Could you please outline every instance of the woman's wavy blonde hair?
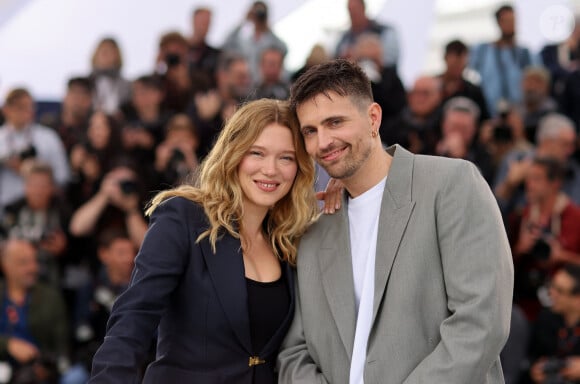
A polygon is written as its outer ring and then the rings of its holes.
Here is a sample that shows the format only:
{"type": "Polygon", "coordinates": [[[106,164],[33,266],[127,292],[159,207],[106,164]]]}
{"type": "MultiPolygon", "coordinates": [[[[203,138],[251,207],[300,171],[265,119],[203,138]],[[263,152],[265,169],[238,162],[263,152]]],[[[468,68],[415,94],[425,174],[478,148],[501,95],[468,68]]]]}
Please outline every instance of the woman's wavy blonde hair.
{"type": "Polygon", "coordinates": [[[317,209],[313,186],[315,174],[314,163],[307,153],[299,131],[298,123],[287,102],[267,99],[262,99],[244,104],[228,121],[219,136],[213,149],[199,167],[197,180],[194,185],[187,184],[171,190],[161,192],[154,197],[146,213],[150,215],[161,202],[173,196],[180,196],[199,203],[203,208],[209,220],[210,227],[198,237],[197,242],[208,236],[214,252],[216,251],[216,242],[224,230],[236,238],[240,238],[240,227],[243,214],[243,192],[240,186],[238,174],[238,167],[247,152],[265,128],[274,123],[286,126],[291,130],[296,153],[297,173],[291,190],[271,208],[266,218],[265,228],[273,250],[277,257],[295,266],[297,247],[297,242],[308,226],[317,216],[317,209]]]}

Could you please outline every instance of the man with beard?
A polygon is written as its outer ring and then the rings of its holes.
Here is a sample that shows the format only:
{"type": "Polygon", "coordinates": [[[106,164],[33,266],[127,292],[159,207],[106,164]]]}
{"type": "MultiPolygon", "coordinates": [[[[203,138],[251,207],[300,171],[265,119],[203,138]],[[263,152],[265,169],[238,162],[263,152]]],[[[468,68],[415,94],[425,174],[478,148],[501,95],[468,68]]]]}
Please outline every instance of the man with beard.
{"type": "Polygon", "coordinates": [[[476,46],[471,50],[469,67],[478,72],[481,77],[481,86],[491,115],[496,116],[498,103],[501,100],[516,104],[521,101],[521,90],[520,83],[523,69],[535,62],[528,48],[516,44],[515,31],[515,15],[513,7],[505,5],[496,10],[495,16],[501,33],[500,37],[497,41],[476,46]]]}
{"type": "Polygon", "coordinates": [[[384,150],[378,132],[382,115],[380,106],[374,102],[369,80],[360,67],[344,59],[310,68],[293,86],[290,99],[297,116],[307,152],[333,177],[344,183],[343,208],[333,215],[322,216],[301,238],[297,261],[297,286],[295,318],[279,354],[280,383],[376,384],[381,383],[503,383],[499,354],[508,336],[512,302],[513,268],[509,246],[497,204],[483,177],[472,163],[462,160],[412,154],[397,144],[384,150]]]}

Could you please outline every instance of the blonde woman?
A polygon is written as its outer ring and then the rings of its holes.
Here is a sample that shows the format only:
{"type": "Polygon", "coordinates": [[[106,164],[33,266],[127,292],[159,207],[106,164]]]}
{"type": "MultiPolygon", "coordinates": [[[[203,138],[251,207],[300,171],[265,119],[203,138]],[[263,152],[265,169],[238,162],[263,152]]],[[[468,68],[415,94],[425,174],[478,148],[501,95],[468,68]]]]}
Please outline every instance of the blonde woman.
{"type": "Polygon", "coordinates": [[[245,105],[233,115],[222,131],[215,146],[201,166],[195,186],[186,185],[156,195],[147,213],[151,215],[150,226],[136,261],[130,286],[115,304],[108,324],[107,337],[94,359],[91,383],[136,383],[150,344],[157,330],[157,359],[148,366],[143,383],[273,383],[277,381],[274,371],[277,352],[293,317],[294,301],[294,285],[290,266],[295,262],[297,241],[317,213],[313,190],[314,166],[303,145],[297,124],[286,102],[262,99],[245,105]]]}

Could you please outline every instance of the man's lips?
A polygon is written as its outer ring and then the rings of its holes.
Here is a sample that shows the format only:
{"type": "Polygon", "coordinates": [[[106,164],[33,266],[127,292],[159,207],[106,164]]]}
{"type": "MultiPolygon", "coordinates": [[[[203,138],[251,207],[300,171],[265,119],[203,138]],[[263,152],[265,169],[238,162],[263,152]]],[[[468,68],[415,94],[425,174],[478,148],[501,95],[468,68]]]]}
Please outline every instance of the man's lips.
{"type": "Polygon", "coordinates": [[[323,161],[332,161],[336,159],[342,155],[346,148],[346,146],[343,147],[339,148],[338,148],[331,151],[325,154],[319,156],[319,158],[323,161]]]}

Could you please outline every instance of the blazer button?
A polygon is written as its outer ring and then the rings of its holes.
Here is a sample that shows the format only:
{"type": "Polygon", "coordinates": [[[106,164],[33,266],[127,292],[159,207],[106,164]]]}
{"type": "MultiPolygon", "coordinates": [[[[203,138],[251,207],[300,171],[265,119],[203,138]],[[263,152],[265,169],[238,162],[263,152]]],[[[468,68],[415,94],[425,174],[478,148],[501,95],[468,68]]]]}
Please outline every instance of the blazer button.
{"type": "Polygon", "coordinates": [[[266,362],[265,360],[261,359],[257,356],[250,356],[249,358],[249,362],[248,366],[250,367],[258,365],[263,364],[266,362]]]}

